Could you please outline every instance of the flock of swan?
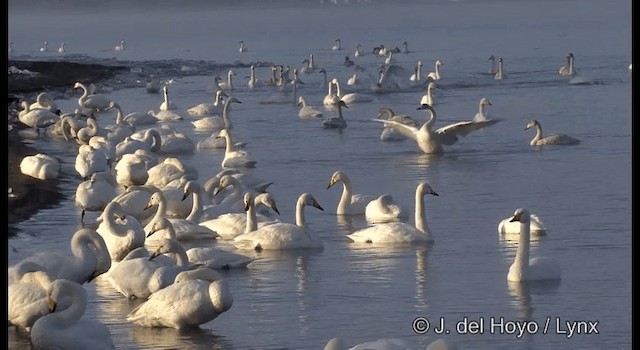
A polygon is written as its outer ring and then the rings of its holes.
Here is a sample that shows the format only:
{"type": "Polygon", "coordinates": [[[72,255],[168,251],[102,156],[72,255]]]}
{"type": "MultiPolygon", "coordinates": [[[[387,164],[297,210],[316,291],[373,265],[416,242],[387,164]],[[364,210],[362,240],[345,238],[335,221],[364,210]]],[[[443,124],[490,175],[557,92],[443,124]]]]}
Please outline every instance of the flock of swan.
{"type": "MultiPolygon", "coordinates": [[[[146,300],[126,316],[126,321],[145,327],[190,328],[212,321],[233,306],[233,293],[218,270],[246,268],[256,259],[245,253],[263,250],[303,249],[324,249],[323,241],[305,225],[306,206],[325,211],[312,193],[301,193],[295,204],[295,223],[272,218],[280,212],[268,189],[272,182],[250,179],[245,170],[260,165],[244,147],[246,143],[236,141],[230,116],[232,103],[242,103],[233,93],[235,72],[229,69],[226,82],[219,79],[213,100],[186,109],[187,115],[177,114],[177,104],[170,100],[168,86],[162,87],[163,99],[157,110],[139,114],[124,114],[121,106],[106,95],[93,92],[82,82],[75,83],[72,88],[82,90],[76,112],[60,113],[53,98],[43,92],[33,105],[24,100],[18,120],[27,127],[48,132],[77,146],[76,169],[79,181],[75,201],[84,223],[86,212],[100,212],[95,229],[83,228],[74,233],[70,242],[72,255],[46,251],[26,258],[9,269],[9,324],[30,330],[31,343],[37,348],[113,348],[113,341],[106,325],[82,317],[89,301],[82,285],[96,278],[105,280],[125,298],[146,300]],[[202,179],[175,155],[184,152],[192,153],[202,148],[225,149],[220,172],[210,179],[202,179]],[[211,137],[195,143],[165,122],[189,118],[195,129],[211,131],[211,137]],[[217,240],[228,240],[236,250],[223,249],[212,244],[217,240]],[[102,126],[113,109],[117,114],[114,124],[102,126]],[[202,243],[188,250],[182,246],[185,241],[202,243]]],[[[411,212],[409,207],[395,201],[391,194],[369,195],[354,193],[352,181],[344,171],[336,170],[328,181],[327,189],[343,184],[335,215],[364,216],[370,225],[356,230],[345,237],[348,243],[366,245],[405,245],[434,243],[436,235],[428,226],[425,201],[440,195],[424,180],[415,185],[414,223],[404,222],[411,212]]],[[[373,121],[384,125],[380,138],[386,141],[409,139],[425,154],[439,154],[471,132],[493,125],[501,120],[487,118],[485,108],[492,105],[488,98],[481,98],[475,118],[437,127],[434,93],[438,81],[446,78],[441,75],[442,60],[436,60],[433,73],[423,74],[421,60],[409,80],[426,91],[416,108],[429,116],[424,123],[405,115],[396,115],[390,107],[382,107],[373,121]]],[[[505,273],[508,280],[518,282],[561,278],[560,263],[542,257],[530,257],[530,235],[546,236],[547,230],[539,217],[520,207],[498,224],[500,235],[517,235],[518,247],[513,263],[505,273]]],[[[342,92],[337,77],[329,80],[324,70],[326,95],[323,101],[324,109],[315,107],[302,95],[297,98],[299,119],[320,120],[323,128],[343,129],[348,126],[342,110],[373,99],[365,94],[342,92]]],[[[23,174],[44,180],[55,179],[61,170],[57,159],[42,153],[25,157],[20,166],[23,174]]],[[[581,140],[562,134],[543,136],[540,121],[530,120],[525,129],[536,128],[531,146],[576,145],[581,140]]],[[[273,66],[271,81],[274,87],[294,90],[301,81],[296,68],[292,79],[288,77],[289,68],[273,66]]],[[[371,53],[391,60],[393,53],[410,52],[405,41],[404,49],[377,47],[371,53]]],[[[505,79],[501,58],[492,55],[490,72],[497,79],[505,79]]],[[[569,54],[560,75],[574,75],[573,54],[569,54]]],[[[252,65],[248,87],[253,88],[269,84],[267,79],[258,82],[252,65]]],[[[317,69],[312,56],[303,63],[307,74],[317,69]]],[[[389,62],[380,72],[379,86],[391,71],[389,62]]],[[[330,50],[343,50],[341,39],[336,39],[330,50]]],[[[248,51],[245,41],[240,41],[240,54],[248,51]]],[[[365,54],[359,43],[354,54],[359,57],[365,54]]],[[[335,338],[326,347],[332,346],[342,342],[335,338]]],[[[124,40],[114,50],[125,50],[124,40]]]]}

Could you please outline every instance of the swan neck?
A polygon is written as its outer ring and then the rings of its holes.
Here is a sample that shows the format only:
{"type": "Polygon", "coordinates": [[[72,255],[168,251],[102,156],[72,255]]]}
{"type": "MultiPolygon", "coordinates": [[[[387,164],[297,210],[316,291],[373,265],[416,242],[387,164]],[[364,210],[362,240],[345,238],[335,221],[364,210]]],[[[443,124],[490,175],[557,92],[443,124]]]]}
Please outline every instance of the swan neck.
{"type": "MultiPolygon", "coordinates": [[[[83,287],[79,286],[75,286],[71,288],[66,288],[58,295],[64,295],[66,296],[70,295],[73,301],[69,307],[61,311],[57,311],[46,315],[47,319],[53,325],[60,328],[66,328],[76,323],[85,313],[88,300],[86,293],[83,287]]],[[[60,302],[57,299],[56,302],[60,302]]]]}
{"type": "MultiPolygon", "coordinates": [[[[185,249],[184,248],[181,244],[177,243],[174,248],[174,249],[173,253],[175,257],[176,265],[182,267],[189,266],[189,259],[185,249]]],[[[175,230],[174,232],[174,237],[175,235],[175,230]]],[[[173,239],[175,238],[170,238],[173,239]]]]}
{"type": "Polygon", "coordinates": [[[110,233],[120,237],[125,237],[127,232],[126,233],[126,229],[123,233],[120,227],[123,225],[120,225],[116,222],[114,217],[115,215],[115,206],[111,205],[108,205],[103,213],[106,217],[105,218],[105,224],[107,229],[110,233]]]}
{"type": "Polygon", "coordinates": [[[226,153],[232,152],[235,150],[232,143],[232,139],[230,134],[227,130],[226,136],[225,134],[226,149],[226,153]]]}
{"type": "Polygon", "coordinates": [[[520,274],[525,274],[528,269],[529,263],[530,241],[530,222],[520,222],[520,232],[516,254],[514,262],[515,267],[522,273],[520,274]]]}
{"type": "Polygon", "coordinates": [[[199,222],[202,212],[203,203],[202,202],[202,198],[200,195],[200,191],[198,190],[199,191],[194,191],[192,194],[192,200],[193,202],[191,211],[189,215],[187,216],[186,220],[189,220],[195,222],[199,222]]]}
{"type": "Polygon", "coordinates": [[[223,109],[223,114],[222,116],[224,123],[226,129],[230,124],[229,123],[228,115],[230,107],[230,103],[228,99],[224,104],[223,109]]]}
{"type": "Polygon", "coordinates": [[[339,82],[337,81],[334,83],[336,87],[336,92],[337,96],[341,98],[342,96],[342,94],[339,82]]]}
{"type": "Polygon", "coordinates": [[[257,216],[255,210],[255,204],[253,200],[254,199],[252,199],[247,210],[246,225],[245,233],[251,232],[257,230],[257,216]]]}
{"type": "Polygon", "coordinates": [[[424,205],[424,195],[419,189],[415,195],[415,227],[419,230],[423,232],[428,235],[430,235],[430,231],[427,225],[425,210],[424,205]]]}
{"type": "Polygon", "coordinates": [[[541,125],[538,123],[536,123],[536,133],[534,137],[531,142],[531,145],[535,145],[541,138],[542,140],[542,134],[543,136],[541,125]]]}
{"type": "Polygon", "coordinates": [[[305,206],[304,201],[301,196],[301,198],[299,198],[296,204],[296,225],[300,227],[304,227],[305,225],[304,204],[305,206]]]}
{"type": "Polygon", "coordinates": [[[338,214],[344,214],[346,211],[347,206],[351,203],[352,195],[351,184],[350,179],[343,177],[342,181],[343,185],[343,189],[338,207],[338,214]]]}
{"type": "Polygon", "coordinates": [[[569,57],[569,74],[572,75],[573,75],[573,56],[569,57]]]}
{"type": "Polygon", "coordinates": [[[157,130],[153,129],[149,129],[145,134],[145,143],[149,144],[150,148],[150,151],[155,152],[156,152],[161,148],[162,142],[161,136],[159,132],[157,130]]]}
{"type": "MultiPolygon", "coordinates": [[[[156,212],[151,220],[148,225],[152,225],[159,222],[166,216],[166,200],[162,194],[160,192],[160,199],[158,202],[158,206],[156,212]]],[[[176,235],[174,230],[174,236],[176,235]]]]}

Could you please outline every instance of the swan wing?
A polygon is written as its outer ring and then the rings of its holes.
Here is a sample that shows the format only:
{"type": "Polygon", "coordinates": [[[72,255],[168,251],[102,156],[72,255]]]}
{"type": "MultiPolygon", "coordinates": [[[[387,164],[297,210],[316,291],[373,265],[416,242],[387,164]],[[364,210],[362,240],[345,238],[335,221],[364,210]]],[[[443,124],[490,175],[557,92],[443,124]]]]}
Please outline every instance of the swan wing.
{"type": "Polygon", "coordinates": [[[497,119],[480,122],[470,121],[463,121],[447,125],[436,130],[436,133],[439,135],[441,143],[445,145],[452,145],[457,142],[460,137],[463,137],[473,131],[478,130],[496,123],[499,119],[497,119]]]}
{"type": "Polygon", "coordinates": [[[393,127],[407,137],[417,142],[417,135],[419,130],[416,126],[408,125],[392,120],[371,119],[374,121],[384,123],[386,127],[393,127]]]}

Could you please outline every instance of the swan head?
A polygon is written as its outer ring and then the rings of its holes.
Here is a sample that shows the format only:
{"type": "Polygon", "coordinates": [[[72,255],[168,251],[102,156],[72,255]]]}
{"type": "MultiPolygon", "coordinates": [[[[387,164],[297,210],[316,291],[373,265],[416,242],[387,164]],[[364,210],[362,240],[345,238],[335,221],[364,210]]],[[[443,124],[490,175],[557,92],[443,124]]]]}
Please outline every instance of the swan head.
{"type": "Polygon", "coordinates": [[[308,193],[303,193],[300,197],[300,201],[305,205],[314,207],[322,211],[324,211],[324,210],[312,195],[308,193]]]}
{"type": "Polygon", "coordinates": [[[83,85],[79,82],[76,82],[73,87],[73,89],[82,89],[80,88],[84,89],[83,85]]]}
{"type": "Polygon", "coordinates": [[[271,194],[267,192],[263,192],[265,193],[261,193],[254,198],[254,201],[258,204],[262,204],[270,208],[274,211],[279,215],[280,215],[276,202],[271,194]]]}
{"type": "Polygon", "coordinates": [[[489,56],[488,59],[489,60],[496,60],[494,59],[496,58],[493,54],[489,56]]]}
{"type": "Polygon", "coordinates": [[[533,119],[528,122],[524,130],[527,130],[540,124],[539,123],[537,120],[533,119]]]}
{"type": "Polygon", "coordinates": [[[421,104],[417,109],[418,110],[428,110],[435,113],[435,111],[433,107],[431,105],[424,103],[425,104],[421,104]]]}
{"type": "Polygon", "coordinates": [[[437,60],[435,64],[436,66],[440,66],[444,64],[441,60],[437,60]]]}
{"type": "Polygon", "coordinates": [[[417,191],[423,195],[428,194],[434,195],[435,196],[439,196],[439,194],[433,190],[433,188],[426,182],[422,182],[418,185],[417,190],[417,191]]]}
{"type": "Polygon", "coordinates": [[[492,105],[492,103],[488,99],[483,97],[480,101],[480,104],[483,105],[492,105]]]}
{"type": "Polygon", "coordinates": [[[146,210],[154,206],[159,204],[164,201],[164,197],[161,191],[155,191],[150,197],[144,209],[145,210],[146,210]]]}
{"type": "MultiPolygon", "coordinates": [[[[176,247],[181,243],[179,243],[174,239],[165,238],[160,242],[162,242],[160,245],[149,258],[149,260],[152,260],[159,256],[163,254],[174,252],[176,252],[178,248],[176,247]]],[[[168,220],[160,220],[163,221],[167,221],[168,223],[168,220]]],[[[169,229],[169,226],[165,227],[169,229]]]]}
{"type": "Polygon", "coordinates": [[[327,189],[332,187],[334,185],[339,182],[349,181],[349,179],[347,175],[341,171],[340,170],[336,170],[332,175],[328,184],[327,189]]]}
{"type": "Polygon", "coordinates": [[[228,130],[223,128],[218,133],[217,138],[225,138],[229,137],[229,133],[228,130]]]}
{"type": "Polygon", "coordinates": [[[244,209],[246,211],[248,211],[250,207],[254,206],[254,200],[253,196],[250,192],[246,192],[243,197],[244,209]]]}
{"type": "Polygon", "coordinates": [[[192,180],[186,183],[183,190],[182,202],[183,201],[191,194],[198,193],[200,190],[200,186],[197,181],[193,180],[192,180]]]}
{"type": "Polygon", "coordinates": [[[530,214],[527,209],[523,208],[519,208],[514,211],[513,217],[508,221],[513,222],[519,222],[524,223],[526,224],[530,222],[530,214]]]}
{"type": "Polygon", "coordinates": [[[345,102],[342,100],[340,100],[337,104],[337,106],[347,108],[349,108],[346,103],[347,102],[345,102]]]}
{"type": "Polygon", "coordinates": [[[119,104],[117,102],[113,101],[111,101],[108,106],[107,109],[108,110],[110,110],[116,108],[120,108],[119,104]]]}

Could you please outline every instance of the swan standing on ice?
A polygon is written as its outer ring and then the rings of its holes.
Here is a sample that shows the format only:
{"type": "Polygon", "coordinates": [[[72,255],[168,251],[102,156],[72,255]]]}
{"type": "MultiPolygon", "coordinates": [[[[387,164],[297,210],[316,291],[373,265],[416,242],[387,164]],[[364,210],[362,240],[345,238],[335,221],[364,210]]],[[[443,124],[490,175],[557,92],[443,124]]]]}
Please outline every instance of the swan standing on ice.
{"type": "Polygon", "coordinates": [[[347,124],[343,116],[342,107],[348,108],[344,101],[340,100],[337,104],[337,116],[332,116],[323,121],[322,124],[323,128],[328,129],[341,129],[346,128],[347,124]]]}
{"type": "Polygon", "coordinates": [[[341,40],[340,39],[336,39],[334,44],[331,49],[334,50],[342,50],[341,44],[341,40]]]}
{"type": "Polygon", "coordinates": [[[299,118],[304,119],[323,118],[323,112],[313,106],[309,105],[307,101],[303,96],[299,96],[297,106],[301,107],[298,114],[299,118]]]}
{"type": "Polygon", "coordinates": [[[417,110],[428,110],[430,113],[430,118],[420,128],[407,125],[392,120],[376,119],[371,120],[384,123],[387,126],[392,126],[401,132],[406,136],[416,142],[421,151],[427,154],[436,154],[444,152],[443,145],[454,145],[460,138],[465,136],[471,132],[486,127],[490,123],[478,123],[471,121],[464,121],[451,124],[432,131],[433,124],[436,122],[436,114],[434,109],[430,105],[422,104],[417,110]]]}
{"type": "Polygon", "coordinates": [[[248,50],[247,46],[246,46],[244,41],[242,39],[240,42],[239,40],[240,48],[239,46],[239,51],[240,53],[247,52],[248,50]]]}
{"type": "Polygon", "coordinates": [[[373,226],[358,230],[347,236],[352,242],[361,243],[406,244],[433,242],[432,234],[428,227],[424,208],[424,195],[429,194],[439,196],[426,182],[422,182],[417,185],[415,196],[415,227],[402,222],[391,222],[376,224],[373,226]]]}
{"type": "Polygon", "coordinates": [[[333,174],[328,184],[327,189],[340,182],[343,184],[343,190],[337,207],[336,214],[339,215],[360,215],[365,214],[366,206],[376,197],[369,195],[353,194],[351,180],[344,171],[336,170],[333,174]]]}
{"type": "Polygon", "coordinates": [[[49,286],[47,293],[48,300],[51,313],[43,316],[36,321],[31,329],[30,336],[30,342],[35,349],[60,349],[79,350],[83,349],[110,350],[115,348],[109,329],[106,325],[99,321],[87,318],[83,318],[88,302],[87,292],[80,284],[63,279],[59,279],[52,282],[49,286]],[[64,299],[70,297],[72,301],[69,307],[59,310],[56,306],[66,303],[64,299]]]}
{"type": "MultiPolygon", "coordinates": [[[[515,221],[511,221],[512,217],[501,220],[498,226],[498,234],[520,234],[521,227],[520,223],[515,221]]],[[[546,228],[538,216],[534,214],[530,214],[530,231],[531,235],[536,236],[542,236],[546,235],[546,228]]]]}
{"type": "Polygon", "coordinates": [[[503,63],[503,58],[501,57],[499,58],[498,59],[498,70],[494,77],[495,80],[501,80],[504,78],[503,63]]]}
{"type": "Polygon", "coordinates": [[[574,57],[573,53],[570,52],[566,57],[567,62],[566,66],[562,66],[559,70],[559,74],[565,76],[570,76],[574,75],[574,57]]]}
{"type": "Polygon", "coordinates": [[[300,249],[320,249],[325,246],[318,236],[314,232],[310,232],[305,226],[304,206],[311,206],[323,211],[324,210],[312,195],[308,193],[304,193],[299,196],[296,205],[296,224],[279,222],[264,226],[250,232],[242,234],[234,238],[234,244],[238,249],[267,250],[300,249]]]}
{"type": "MultiPolygon", "coordinates": [[[[391,120],[416,127],[418,127],[419,123],[408,115],[396,115],[392,109],[387,107],[381,107],[378,112],[377,119],[382,119],[391,120]]],[[[383,141],[398,141],[405,140],[406,136],[401,132],[392,127],[385,126],[382,131],[379,138],[383,141]]]]}
{"type": "Polygon", "coordinates": [[[534,137],[530,142],[530,146],[560,145],[576,145],[580,143],[580,140],[564,134],[555,134],[544,137],[540,123],[535,119],[529,121],[526,126],[525,130],[535,127],[536,129],[536,133],[534,137]]]}
{"type": "Polygon", "coordinates": [[[514,214],[510,221],[520,223],[520,232],[516,254],[513,264],[510,267],[507,277],[507,281],[520,282],[538,280],[554,280],[561,279],[561,270],[558,262],[546,257],[542,257],[530,258],[530,213],[525,208],[520,208],[515,210],[514,214]]]}
{"type": "Polygon", "coordinates": [[[152,294],[148,300],[131,311],[127,316],[127,321],[146,327],[164,327],[180,329],[197,327],[214,319],[231,308],[233,300],[228,284],[220,279],[220,274],[214,270],[207,268],[198,268],[194,270],[180,272],[176,277],[174,283],[152,294]]]}
{"type": "Polygon", "coordinates": [[[18,115],[18,120],[29,127],[36,129],[39,136],[40,129],[44,129],[56,124],[60,117],[59,115],[47,109],[42,108],[38,108],[32,109],[31,108],[28,102],[24,101],[20,105],[24,108],[18,115]]]}
{"type": "Polygon", "coordinates": [[[169,98],[168,87],[169,86],[165,85],[163,87],[163,101],[158,109],[162,111],[165,110],[172,110],[177,109],[177,105],[172,102],[169,98]]]}
{"type": "Polygon", "coordinates": [[[32,156],[25,156],[20,163],[20,169],[23,174],[42,180],[54,179],[57,178],[60,170],[60,163],[56,158],[45,154],[40,153],[32,156]]]}

